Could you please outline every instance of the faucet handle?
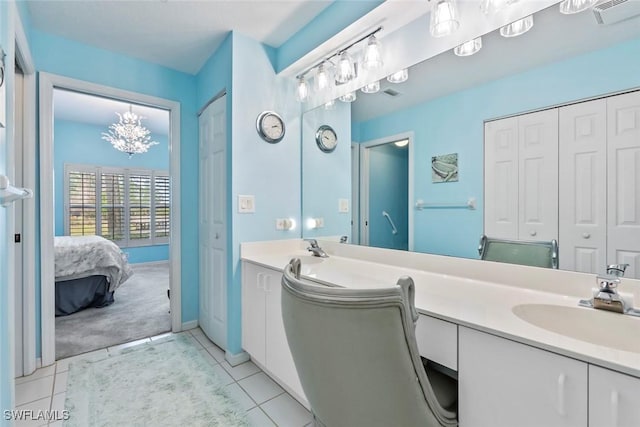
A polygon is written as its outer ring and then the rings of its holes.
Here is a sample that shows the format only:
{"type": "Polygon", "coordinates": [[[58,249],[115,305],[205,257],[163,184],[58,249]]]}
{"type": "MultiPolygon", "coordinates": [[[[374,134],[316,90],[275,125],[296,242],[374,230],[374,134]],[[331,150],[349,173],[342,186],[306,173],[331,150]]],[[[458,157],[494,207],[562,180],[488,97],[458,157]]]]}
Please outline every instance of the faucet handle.
{"type": "Polygon", "coordinates": [[[597,275],[597,282],[601,291],[611,293],[616,293],[616,287],[621,283],[620,277],[614,274],[609,274],[605,275],[597,275]]]}
{"type": "Polygon", "coordinates": [[[313,248],[317,248],[318,246],[317,240],[312,238],[303,239],[303,240],[309,242],[310,246],[313,248]]]}
{"type": "Polygon", "coordinates": [[[622,264],[611,264],[607,266],[607,273],[608,275],[612,275],[617,277],[621,277],[624,276],[626,269],[629,265],[630,264],[624,263],[622,264]]]}

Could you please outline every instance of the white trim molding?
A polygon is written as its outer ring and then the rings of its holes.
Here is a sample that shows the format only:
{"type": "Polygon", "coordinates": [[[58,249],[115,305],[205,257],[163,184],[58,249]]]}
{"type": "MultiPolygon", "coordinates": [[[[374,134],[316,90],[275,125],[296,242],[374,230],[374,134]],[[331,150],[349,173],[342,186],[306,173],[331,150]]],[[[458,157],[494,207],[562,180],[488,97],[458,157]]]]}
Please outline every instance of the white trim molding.
{"type": "Polygon", "coordinates": [[[225,359],[232,367],[248,361],[251,360],[250,354],[245,351],[241,351],[240,353],[233,354],[226,350],[225,355],[225,359]]]}
{"type": "Polygon", "coordinates": [[[40,222],[41,232],[40,236],[41,248],[41,309],[42,363],[46,366],[55,363],[55,289],[53,245],[54,229],[53,148],[53,90],[57,88],[106,97],[168,110],[170,114],[170,139],[169,143],[171,191],[170,279],[171,298],[170,303],[173,333],[183,330],[181,307],[181,258],[180,173],[180,104],[174,101],[48,73],[39,72],[40,176],[40,222]]]}
{"type": "Polygon", "coordinates": [[[197,328],[198,326],[198,320],[193,320],[191,321],[190,321],[182,323],[181,328],[182,331],[186,331],[197,328]]]}

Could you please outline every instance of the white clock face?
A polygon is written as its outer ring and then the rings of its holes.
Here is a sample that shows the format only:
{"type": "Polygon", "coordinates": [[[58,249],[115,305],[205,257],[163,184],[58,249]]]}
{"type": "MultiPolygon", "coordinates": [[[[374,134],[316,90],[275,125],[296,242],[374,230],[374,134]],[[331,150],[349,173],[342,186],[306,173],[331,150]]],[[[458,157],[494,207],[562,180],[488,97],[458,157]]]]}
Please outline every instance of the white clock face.
{"type": "Polygon", "coordinates": [[[334,130],[330,126],[322,125],[318,130],[316,137],[316,141],[319,148],[323,151],[328,153],[333,151],[337,145],[338,141],[337,136],[334,130]]]}
{"type": "Polygon", "coordinates": [[[276,113],[270,112],[263,112],[258,118],[258,132],[265,141],[272,143],[276,143],[283,139],[285,131],[284,124],[281,118],[276,113]]]}

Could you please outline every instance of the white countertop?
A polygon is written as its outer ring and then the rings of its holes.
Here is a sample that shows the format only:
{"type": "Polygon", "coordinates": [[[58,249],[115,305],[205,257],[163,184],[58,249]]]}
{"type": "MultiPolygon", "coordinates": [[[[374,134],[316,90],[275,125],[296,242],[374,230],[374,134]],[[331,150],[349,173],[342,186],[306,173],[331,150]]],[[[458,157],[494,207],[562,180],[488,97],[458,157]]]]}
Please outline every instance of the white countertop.
{"type": "MultiPolygon", "coordinates": [[[[579,299],[588,297],[595,282],[593,275],[431,255],[339,244],[332,242],[320,242],[321,247],[329,254],[328,258],[311,257],[306,250],[306,242],[297,239],[284,241],[243,243],[240,256],[243,260],[281,271],[292,257],[302,258],[302,276],[336,285],[357,288],[365,288],[393,286],[399,277],[406,275],[412,277],[416,286],[415,305],[419,312],[432,316],[597,365],[640,377],[640,353],[629,352],[594,344],[549,331],[527,322],[513,313],[513,308],[521,304],[546,304],[570,307],[576,307],[579,299]]],[[[597,311],[596,315],[602,316],[602,328],[610,328],[607,333],[616,334],[615,322],[621,314],[597,311]]],[[[624,279],[622,289],[633,292],[636,302],[640,302],[640,283],[636,280],[624,279]]],[[[637,334],[627,339],[640,340],[640,318],[625,317],[637,321],[637,334]]]]}

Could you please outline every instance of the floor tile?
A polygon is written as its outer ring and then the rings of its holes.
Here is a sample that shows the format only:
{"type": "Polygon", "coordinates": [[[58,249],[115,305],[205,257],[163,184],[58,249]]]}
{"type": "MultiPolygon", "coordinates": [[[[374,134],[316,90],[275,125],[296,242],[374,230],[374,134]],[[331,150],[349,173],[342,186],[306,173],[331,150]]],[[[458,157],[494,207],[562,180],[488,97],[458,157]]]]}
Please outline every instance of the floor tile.
{"type": "Polygon", "coordinates": [[[15,381],[16,384],[19,384],[48,376],[55,375],[55,364],[42,368],[38,369],[30,375],[16,378],[15,381]]]}
{"type": "Polygon", "coordinates": [[[146,343],[151,342],[150,338],[146,338],[138,340],[137,340],[118,345],[110,347],[107,348],[108,352],[112,353],[113,352],[117,352],[124,349],[137,346],[146,343]]]}
{"type": "Polygon", "coordinates": [[[56,373],[68,371],[70,363],[80,360],[85,359],[98,359],[102,358],[107,357],[108,354],[107,349],[102,349],[86,353],[79,355],[63,359],[57,361],[56,366],[56,373]]]}
{"type": "Polygon", "coordinates": [[[259,407],[256,407],[247,412],[247,415],[249,419],[250,425],[257,427],[277,427],[266,415],[259,407]]]}
{"type": "Polygon", "coordinates": [[[231,398],[232,398],[246,411],[252,408],[256,407],[256,404],[242,388],[236,383],[233,383],[225,387],[231,398]]]}
{"type": "Polygon", "coordinates": [[[189,334],[185,334],[185,338],[193,345],[199,350],[204,348],[202,345],[196,338],[189,334]]]}
{"type": "Polygon", "coordinates": [[[65,407],[66,392],[62,392],[64,393],[55,394],[52,399],[51,406],[51,411],[57,411],[58,414],[61,414],[65,407]]]}
{"type": "Polygon", "coordinates": [[[53,394],[55,395],[64,392],[66,392],[67,388],[68,371],[64,372],[63,372],[56,374],[54,381],[54,389],[53,394]]]}
{"type": "Polygon", "coordinates": [[[226,371],[237,381],[247,377],[261,371],[255,364],[249,361],[233,367],[226,361],[221,362],[221,364],[226,371]]]}
{"type": "Polygon", "coordinates": [[[285,393],[273,399],[268,401],[260,406],[265,413],[280,427],[302,427],[312,421],[312,417],[309,411],[308,411],[294,399],[289,395],[285,393]]]}
{"type": "Polygon", "coordinates": [[[218,362],[206,349],[202,349],[198,351],[200,352],[200,353],[211,365],[215,365],[214,366],[218,364],[218,362]]]}
{"type": "Polygon", "coordinates": [[[63,427],[63,421],[57,421],[55,422],[51,423],[47,426],[50,427],[63,427]]]}
{"type": "Polygon", "coordinates": [[[221,349],[215,345],[214,345],[205,349],[219,362],[221,362],[225,361],[225,352],[221,349]]]}
{"type": "MultiPolygon", "coordinates": [[[[34,417],[41,411],[47,411],[50,409],[50,405],[51,399],[48,397],[23,405],[17,406],[16,409],[18,411],[31,411],[34,417]]],[[[15,427],[38,427],[43,425],[47,426],[48,420],[44,419],[31,419],[23,418],[15,421],[15,427]]],[[[29,415],[26,413],[22,413],[22,415],[29,415]]]]}
{"type": "Polygon", "coordinates": [[[221,365],[217,364],[213,369],[213,370],[221,384],[226,385],[236,382],[234,380],[221,365]]]}
{"type": "Polygon", "coordinates": [[[27,403],[32,402],[51,396],[53,391],[53,386],[54,376],[48,376],[39,379],[16,385],[15,392],[15,401],[16,407],[27,403]]]}
{"type": "Polygon", "coordinates": [[[281,394],[285,391],[263,372],[255,374],[237,382],[247,393],[255,401],[260,404],[281,394]]]}

